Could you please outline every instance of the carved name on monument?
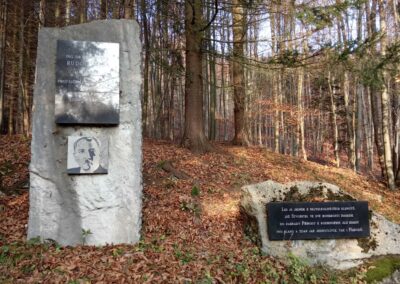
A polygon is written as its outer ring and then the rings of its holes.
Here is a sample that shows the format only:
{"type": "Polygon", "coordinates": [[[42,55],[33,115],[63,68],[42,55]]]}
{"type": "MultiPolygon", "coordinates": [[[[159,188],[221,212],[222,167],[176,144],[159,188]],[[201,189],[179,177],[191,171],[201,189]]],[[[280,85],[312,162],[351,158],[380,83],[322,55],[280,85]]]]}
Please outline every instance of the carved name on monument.
{"type": "Polygon", "coordinates": [[[56,123],[61,124],[119,124],[119,43],[96,42],[63,40],[57,40],[56,67],[56,80],[55,113],[56,123]]]}

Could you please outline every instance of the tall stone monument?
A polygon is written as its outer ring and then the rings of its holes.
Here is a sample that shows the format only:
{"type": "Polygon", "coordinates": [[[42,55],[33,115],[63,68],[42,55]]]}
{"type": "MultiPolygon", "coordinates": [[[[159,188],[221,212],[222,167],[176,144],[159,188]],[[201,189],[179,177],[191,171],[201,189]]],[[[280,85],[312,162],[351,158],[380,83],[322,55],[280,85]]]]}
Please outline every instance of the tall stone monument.
{"type": "Polygon", "coordinates": [[[62,245],[72,245],[83,244],[98,245],[136,242],[140,239],[142,183],[141,171],[142,163],[142,142],[140,89],[141,81],[139,27],[135,21],[125,20],[108,20],[60,28],[42,28],[39,33],[37,61],[37,74],[34,94],[33,113],[32,157],[30,168],[30,205],[28,231],[28,238],[40,237],[41,241],[52,240],[62,245]]]}

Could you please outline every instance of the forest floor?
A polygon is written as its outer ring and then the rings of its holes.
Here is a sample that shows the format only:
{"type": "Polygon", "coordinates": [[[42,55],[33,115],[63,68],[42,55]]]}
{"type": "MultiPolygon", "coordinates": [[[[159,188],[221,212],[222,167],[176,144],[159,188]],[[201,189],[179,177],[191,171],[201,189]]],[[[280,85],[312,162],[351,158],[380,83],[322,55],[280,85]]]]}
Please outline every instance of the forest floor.
{"type": "Polygon", "coordinates": [[[240,187],[246,184],[261,182],[270,179],[283,183],[299,180],[324,181],[335,184],[362,200],[368,200],[371,208],[400,224],[400,191],[389,192],[382,183],[344,168],[336,168],[274,153],[258,147],[237,147],[216,143],[217,152],[199,156],[168,142],[145,140],[143,147],[143,180],[144,184],[142,241],[135,245],[124,245],[61,247],[56,244],[39,244],[37,240],[26,241],[29,202],[28,193],[25,185],[28,179],[28,166],[30,158],[29,139],[17,136],[1,136],[0,144],[0,186],[11,189],[8,195],[0,195],[0,283],[194,283],[365,283],[363,279],[369,264],[343,273],[337,273],[320,268],[310,268],[297,259],[284,263],[277,259],[262,255],[257,247],[244,236],[239,211],[240,187]],[[180,180],[164,169],[170,162],[176,170],[186,173],[190,178],[180,180]]]}

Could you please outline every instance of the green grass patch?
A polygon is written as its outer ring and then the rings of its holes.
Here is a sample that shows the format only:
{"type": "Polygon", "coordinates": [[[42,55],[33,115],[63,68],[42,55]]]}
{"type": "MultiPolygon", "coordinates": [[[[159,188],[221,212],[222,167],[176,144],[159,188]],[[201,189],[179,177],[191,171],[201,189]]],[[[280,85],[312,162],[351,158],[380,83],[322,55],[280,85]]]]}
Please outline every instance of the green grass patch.
{"type": "Polygon", "coordinates": [[[173,245],[174,251],[174,256],[183,264],[187,264],[193,260],[194,260],[194,254],[190,251],[188,249],[184,250],[178,245],[176,244],[173,245]]]}
{"type": "Polygon", "coordinates": [[[367,271],[365,279],[368,283],[374,283],[380,281],[394,273],[396,270],[400,269],[400,258],[398,255],[397,257],[393,256],[387,256],[389,257],[379,258],[373,261],[370,265],[371,268],[367,271]]]}
{"type": "Polygon", "coordinates": [[[191,196],[193,197],[197,197],[200,196],[200,188],[196,185],[195,184],[192,188],[191,192],[191,196]]]}

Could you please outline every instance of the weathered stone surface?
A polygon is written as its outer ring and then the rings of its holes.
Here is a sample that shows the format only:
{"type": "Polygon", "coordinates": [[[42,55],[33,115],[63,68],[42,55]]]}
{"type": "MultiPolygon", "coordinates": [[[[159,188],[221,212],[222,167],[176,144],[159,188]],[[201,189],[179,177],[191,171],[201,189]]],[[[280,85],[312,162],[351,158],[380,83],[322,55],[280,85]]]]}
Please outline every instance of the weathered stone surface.
{"type": "Polygon", "coordinates": [[[40,30],[37,60],[37,75],[34,96],[33,116],[32,157],[30,168],[30,206],[28,232],[28,239],[39,236],[42,240],[51,239],[63,245],[74,245],[82,243],[85,236],[85,244],[101,245],[109,243],[136,243],[140,238],[142,182],[141,172],[142,162],[142,152],[140,88],[141,81],[140,60],[141,45],[139,41],[139,27],[136,22],[128,20],[106,20],[59,29],[53,28],[44,28],[40,30]],[[57,39],[105,42],[116,42],[120,44],[120,124],[112,127],[86,126],[60,126],[55,124],[54,109],[55,92],[56,45],[57,39]],[[108,175],[67,175],[67,137],[72,135],[77,136],[106,136],[109,140],[109,164],[108,175]]]}
{"type": "Polygon", "coordinates": [[[400,270],[395,271],[391,276],[390,276],[384,279],[380,282],[378,283],[381,284],[400,284],[400,270]]]}
{"type": "Polygon", "coordinates": [[[268,238],[266,204],[275,201],[307,201],[305,202],[327,200],[331,201],[350,200],[355,200],[350,195],[341,190],[336,186],[328,183],[306,182],[297,182],[285,184],[280,184],[270,180],[265,182],[242,187],[241,206],[241,210],[244,220],[245,232],[250,238],[261,246],[263,252],[269,255],[281,257],[286,257],[290,252],[297,256],[308,260],[310,264],[318,264],[327,265],[335,269],[345,269],[356,266],[362,263],[362,260],[377,255],[400,254],[400,226],[387,220],[382,216],[373,212],[370,221],[371,237],[363,239],[339,239],[315,240],[270,241],[268,238]]]}

